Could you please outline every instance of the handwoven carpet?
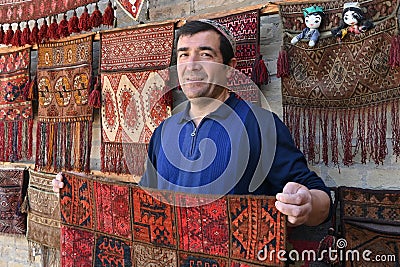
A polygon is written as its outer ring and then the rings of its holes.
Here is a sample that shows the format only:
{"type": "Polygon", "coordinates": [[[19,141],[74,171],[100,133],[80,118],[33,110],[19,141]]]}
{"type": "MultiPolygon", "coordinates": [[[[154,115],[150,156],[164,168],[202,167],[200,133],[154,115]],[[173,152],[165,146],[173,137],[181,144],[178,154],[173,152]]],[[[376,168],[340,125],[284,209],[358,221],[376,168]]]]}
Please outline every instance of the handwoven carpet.
{"type": "Polygon", "coordinates": [[[39,101],[37,133],[36,169],[45,172],[57,172],[61,170],[71,170],[89,172],[92,131],[92,108],[88,104],[88,98],[92,73],[92,35],[82,37],[78,36],[72,40],[41,44],[38,49],[38,70],[37,74],[39,101]]]}
{"type": "Polygon", "coordinates": [[[33,260],[32,252],[34,248],[40,247],[40,249],[44,255],[48,255],[48,257],[41,257],[43,266],[55,266],[59,260],[60,234],[60,207],[58,194],[53,191],[52,186],[52,181],[55,177],[55,175],[29,170],[29,184],[27,196],[28,214],[27,237],[29,246],[30,258],[33,260]]]}
{"type": "Polygon", "coordinates": [[[400,195],[400,190],[376,190],[346,187],[339,187],[340,216],[343,238],[347,241],[346,252],[353,250],[357,250],[360,254],[360,259],[350,259],[346,262],[346,266],[398,266],[400,263],[400,222],[399,217],[400,195]],[[361,253],[367,250],[372,251],[367,255],[371,261],[366,260],[361,253]],[[374,260],[383,259],[379,263],[374,260]],[[389,259],[389,256],[394,258],[389,259]]]}
{"type": "Polygon", "coordinates": [[[358,2],[367,12],[366,17],[375,23],[375,28],[357,35],[349,34],[339,42],[329,31],[339,23],[344,1],[330,1],[318,2],[318,5],[324,8],[325,14],[320,30],[321,36],[315,47],[310,48],[306,42],[299,42],[295,45],[290,44],[290,39],[304,28],[302,9],[309,6],[309,3],[281,3],[280,12],[284,32],[283,47],[286,51],[289,64],[289,74],[281,79],[284,114],[284,120],[293,135],[296,144],[304,153],[309,161],[348,165],[352,164],[356,156],[363,163],[370,161],[380,164],[385,160],[388,150],[386,138],[388,129],[392,130],[393,154],[400,156],[400,129],[399,124],[400,72],[398,68],[392,68],[388,66],[391,39],[397,32],[397,17],[398,1],[371,0],[358,2]]]}
{"type": "Polygon", "coordinates": [[[167,85],[169,78],[169,66],[172,53],[174,30],[172,23],[154,26],[139,27],[135,29],[105,33],[102,39],[101,75],[102,93],[102,106],[101,110],[102,124],[101,171],[128,174],[139,176],[143,175],[147,152],[147,147],[153,131],[161,122],[171,114],[172,97],[167,85]]]}
{"type": "Polygon", "coordinates": [[[98,2],[98,0],[77,0],[73,1],[67,0],[48,0],[34,1],[8,0],[4,0],[0,2],[1,6],[0,13],[0,24],[13,23],[25,21],[33,20],[57,14],[63,13],[67,11],[72,10],[78,7],[86,5],[90,3],[98,2]]]}
{"type": "Polygon", "coordinates": [[[234,37],[236,42],[236,49],[235,56],[237,59],[237,64],[236,68],[241,72],[235,72],[228,82],[228,88],[234,91],[245,100],[258,104],[260,103],[260,95],[259,88],[252,82],[251,77],[255,60],[259,54],[260,44],[259,38],[260,20],[259,10],[255,10],[213,19],[220,23],[230,30],[234,37]]]}
{"type": "Polygon", "coordinates": [[[62,266],[70,266],[74,264],[84,264],[88,266],[201,266],[239,266],[243,267],[272,266],[283,266],[274,253],[264,259],[257,258],[264,252],[286,250],[286,217],[277,211],[274,204],[275,199],[271,197],[233,195],[215,199],[210,195],[194,195],[140,188],[136,185],[107,180],[103,178],[65,172],[64,177],[65,186],[60,193],[60,206],[62,222],[61,239],[61,248],[62,266]]]}
{"type": "Polygon", "coordinates": [[[0,94],[0,161],[9,161],[11,162],[31,159],[32,155],[32,139],[33,117],[32,105],[31,101],[27,101],[25,92],[29,86],[30,52],[30,48],[21,48],[19,49],[11,48],[0,49],[0,85],[1,89],[0,94]]]}
{"type": "Polygon", "coordinates": [[[142,8],[144,0],[117,0],[117,4],[118,2],[122,8],[127,11],[130,16],[132,16],[133,19],[138,20],[138,18],[142,8]]]}
{"type": "Polygon", "coordinates": [[[8,234],[25,235],[26,231],[26,214],[21,212],[21,206],[25,197],[26,193],[27,185],[27,181],[25,173],[25,169],[19,168],[14,168],[10,169],[0,169],[0,204],[1,208],[0,213],[0,233],[4,234],[8,234]]]}

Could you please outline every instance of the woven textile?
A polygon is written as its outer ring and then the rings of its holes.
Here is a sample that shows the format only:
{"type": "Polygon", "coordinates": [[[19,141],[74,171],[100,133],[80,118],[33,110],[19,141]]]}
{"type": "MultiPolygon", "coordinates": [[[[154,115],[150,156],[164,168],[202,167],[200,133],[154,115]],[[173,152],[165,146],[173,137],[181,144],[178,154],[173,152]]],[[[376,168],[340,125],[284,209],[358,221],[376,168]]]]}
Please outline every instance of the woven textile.
{"type": "Polygon", "coordinates": [[[136,20],[138,19],[144,0],[117,0],[117,1],[123,8],[125,10],[136,20]]]}
{"type": "Polygon", "coordinates": [[[25,93],[26,88],[29,84],[30,48],[15,49],[10,48],[0,50],[0,86],[2,89],[0,93],[0,132],[2,133],[0,139],[0,161],[10,161],[29,160],[32,156],[32,137],[33,119],[32,102],[26,100],[25,93]]]}
{"type": "Polygon", "coordinates": [[[209,195],[194,195],[155,190],[145,190],[135,185],[108,181],[103,178],[86,176],[66,172],[64,180],[66,186],[61,190],[60,198],[62,225],[61,252],[63,265],[81,262],[91,266],[227,266],[255,267],[260,266],[283,266],[274,254],[271,259],[258,260],[258,251],[265,249],[278,251],[285,249],[286,218],[274,208],[274,198],[255,196],[226,196],[216,200],[209,195]],[[80,250],[85,251],[86,258],[81,256],[80,250]],[[94,219],[89,223],[85,223],[89,217],[94,219]]]}
{"type": "Polygon", "coordinates": [[[28,204],[28,218],[27,237],[30,247],[29,252],[33,251],[33,248],[39,246],[44,255],[49,255],[49,259],[42,257],[44,267],[45,266],[54,266],[59,260],[60,234],[60,211],[59,198],[58,194],[53,191],[51,183],[55,176],[56,175],[37,172],[29,169],[29,184],[27,196],[28,204]]]}
{"type": "Polygon", "coordinates": [[[63,169],[89,172],[90,160],[92,121],[92,109],[88,104],[88,93],[90,89],[90,80],[92,73],[92,35],[84,37],[78,37],[72,40],[45,44],[40,45],[38,49],[38,85],[39,103],[37,133],[36,169],[47,172],[57,172],[63,169]]]}
{"type": "Polygon", "coordinates": [[[0,233],[5,234],[10,234],[25,235],[26,231],[26,219],[27,217],[25,213],[21,213],[20,209],[24,198],[26,194],[27,181],[24,169],[15,168],[13,169],[0,169],[0,203],[1,207],[0,214],[0,233]]]}
{"type": "Polygon", "coordinates": [[[164,119],[170,116],[172,102],[171,94],[168,90],[166,84],[169,79],[169,70],[165,68],[169,66],[172,52],[173,36],[173,24],[157,26],[152,26],[123,31],[105,33],[102,39],[101,77],[102,85],[102,106],[101,110],[102,120],[102,130],[101,171],[108,172],[131,174],[141,176],[144,171],[145,162],[147,155],[147,146],[153,131],[164,119]]]}
{"type": "Polygon", "coordinates": [[[400,73],[398,68],[389,68],[388,63],[391,40],[397,30],[396,12],[398,5],[398,1],[373,0],[360,2],[361,7],[369,12],[365,15],[374,22],[375,28],[357,35],[349,34],[340,42],[328,31],[339,24],[344,1],[318,2],[318,5],[324,8],[325,14],[321,28],[321,36],[316,46],[311,49],[306,42],[299,42],[295,45],[290,44],[291,38],[305,26],[300,22],[303,17],[302,9],[310,5],[306,3],[280,4],[280,11],[284,32],[283,42],[289,61],[289,75],[281,78],[284,110],[284,119],[290,130],[296,143],[303,150],[309,161],[350,165],[356,156],[364,163],[372,161],[378,164],[383,162],[387,154],[386,136],[388,128],[392,129],[393,152],[396,156],[400,155],[399,124],[400,73]]]}
{"type": "Polygon", "coordinates": [[[236,41],[236,51],[235,56],[237,59],[237,64],[236,68],[240,71],[233,75],[228,82],[228,86],[240,96],[244,99],[258,104],[260,102],[259,89],[250,79],[252,74],[254,62],[259,53],[260,46],[259,41],[259,36],[260,20],[259,11],[257,10],[213,19],[220,23],[231,31],[236,41]],[[241,75],[240,72],[245,74],[246,75],[241,75]]]}
{"type": "Polygon", "coordinates": [[[67,0],[52,0],[32,1],[10,0],[4,0],[0,2],[2,6],[0,10],[0,24],[8,23],[12,23],[37,19],[49,16],[51,15],[63,13],[67,11],[72,10],[80,6],[84,6],[90,3],[98,2],[98,0],[77,0],[73,1],[67,0]]]}
{"type": "Polygon", "coordinates": [[[389,260],[375,263],[367,260],[360,256],[360,260],[352,259],[346,262],[346,266],[398,266],[400,262],[399,243],[400,245],[400,224],[399,217],[400,195],[400,190],[375,190],[347,187],[339,187],[340,214],[343,237],[347,242],[346,250],[358,250],[360,253],[366,250],[371,251],[369,258],[374,260],[377,255],[391,255],[396,258],[389,260]]]}

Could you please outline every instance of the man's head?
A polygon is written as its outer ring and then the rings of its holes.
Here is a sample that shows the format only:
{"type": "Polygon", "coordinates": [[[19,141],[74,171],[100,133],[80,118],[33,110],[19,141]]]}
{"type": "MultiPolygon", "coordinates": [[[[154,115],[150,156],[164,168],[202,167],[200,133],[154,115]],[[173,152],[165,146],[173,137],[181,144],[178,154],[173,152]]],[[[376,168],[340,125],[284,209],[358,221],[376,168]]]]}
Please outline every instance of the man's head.
{"type": "Polygon", "coordinates": [[[236,43],[234,38],[227,28],[220,24],[216,22],[211,20],[201,19],[202,20],[189,21],[178,30],[176,40],[178,41],[183,36],[190,36],[200,32],[207,31],[215,31],[220,37],[220,47],[219,47],[223,57],[223,64],[228,64],[231,59],[235,56],[236,48],[236,43]]]}

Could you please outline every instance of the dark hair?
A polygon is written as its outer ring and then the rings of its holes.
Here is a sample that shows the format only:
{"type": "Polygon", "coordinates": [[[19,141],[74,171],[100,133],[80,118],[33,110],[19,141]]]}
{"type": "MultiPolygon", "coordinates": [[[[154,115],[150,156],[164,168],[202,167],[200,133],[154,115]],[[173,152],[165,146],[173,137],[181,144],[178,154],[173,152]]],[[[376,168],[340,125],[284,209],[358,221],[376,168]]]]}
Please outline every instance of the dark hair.
{"type": "Polygon", "coordinates": [[[189,21],[180,28],[178,29],[176,38],[175,47],[176,47],[177,42],[181,36],[189,36],[193,35],[197,33],[211,30],[217,33],[220,37],[220,48],[219,46],[223,59],[223,63],[227,65],[234,56],[234,52],[232,47],[230,43],[227,38],[223,35],[211,25],[200,21],[189,21]]]}

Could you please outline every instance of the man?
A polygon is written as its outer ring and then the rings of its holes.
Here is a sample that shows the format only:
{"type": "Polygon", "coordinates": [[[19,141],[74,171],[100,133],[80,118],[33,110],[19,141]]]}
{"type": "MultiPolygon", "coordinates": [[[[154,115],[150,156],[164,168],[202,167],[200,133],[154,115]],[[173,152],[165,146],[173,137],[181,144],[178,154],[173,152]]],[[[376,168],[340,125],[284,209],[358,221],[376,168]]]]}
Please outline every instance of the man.
{"type": "MultiPolygon", "coordinates": [[[[289,224],[295,226],[303,224],[316,226],[326,220],[330,212],[331,202],[328,189],[317,175],[308,169],[304,156],[294,145],[288,130],[275,114],[246,102],[227,89],[226,83],[238,61],[234,58],[235,42],[231,34],[225,27],[211,20],[190,21],[179,29],[177,37],[177,64],[178,76],[183,92],[189,100],[185,110],[172,116],[163,122],[154,132],[149,145],[149,158],[146,171],[140,182],[141,186],[185,192],[222,195],[227,194],[250,194],[277,195],[276,208],[287,215],[289,224]]],[[[56,191],[63,185],[59,174],[53,184],[56,191]]]]}

